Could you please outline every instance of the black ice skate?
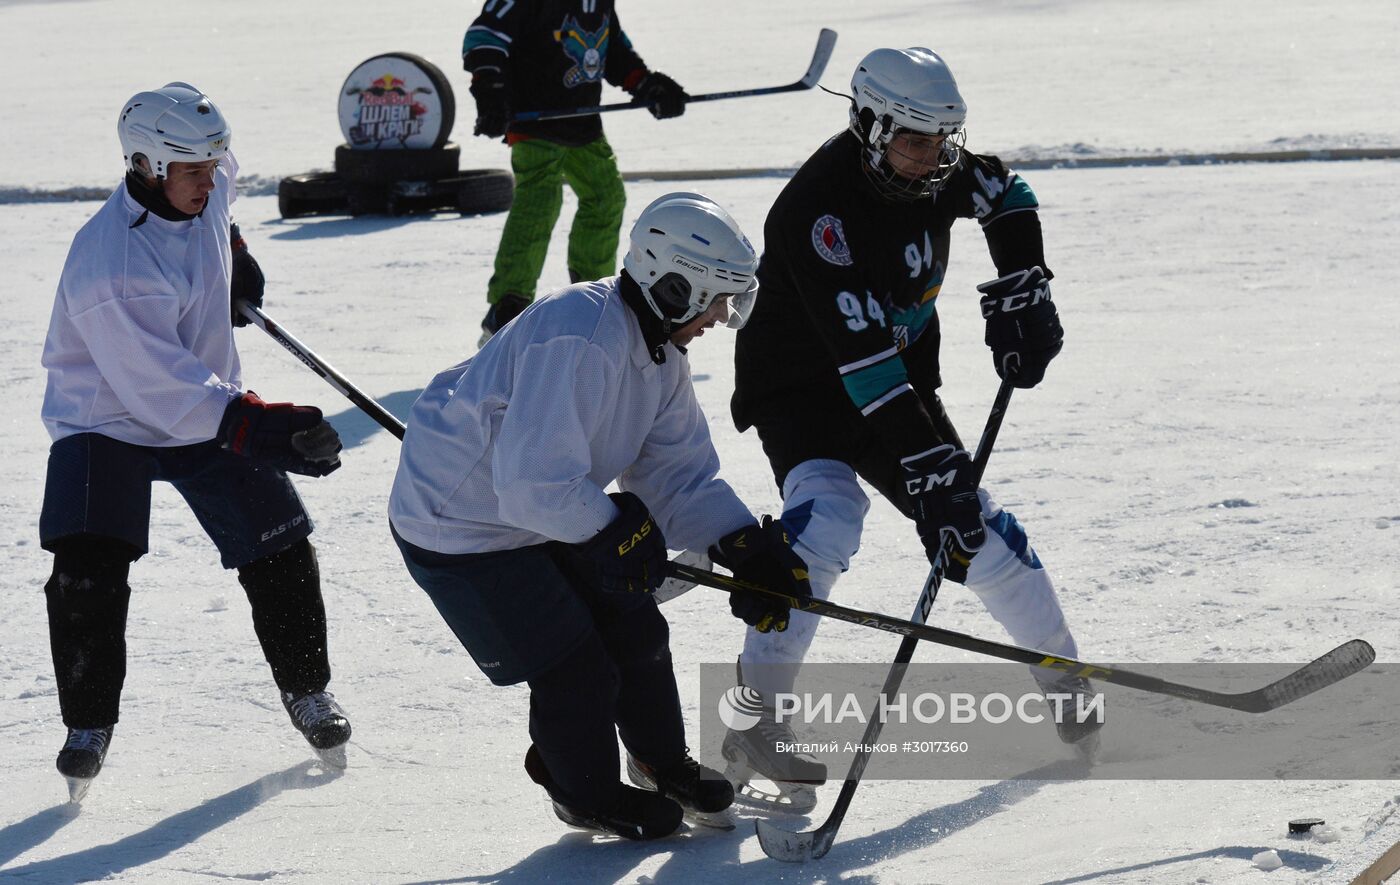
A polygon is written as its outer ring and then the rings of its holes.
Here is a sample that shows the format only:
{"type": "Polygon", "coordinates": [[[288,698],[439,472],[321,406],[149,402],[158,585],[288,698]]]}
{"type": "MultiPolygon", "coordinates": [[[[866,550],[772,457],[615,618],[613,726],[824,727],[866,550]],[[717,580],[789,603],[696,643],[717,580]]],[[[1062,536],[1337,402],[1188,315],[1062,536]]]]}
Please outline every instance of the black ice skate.
{"type": "Polygon", "coordinates": [[[67,739],[57,758],[56,765],[59,772],[67,779],[71,803],[81,802],[102,767],[113,733],[114,725],[101,728],[91,729],[69,728],[67,739]]]}
{"type": "Polygon", "coordinates": [[[347,765],[345,746],[351,735],[351,726],[345,713],[329,692],[321,691],[295,696],[286,692],[282,692],[282,701],[293,723],[304,736],[319,758],[328,765],[343,770],[347,765]]]}
{"type": "Polygon", "coordinates": [[[509,293],[502,296],[498,302],[490,306],[482,322],[483,331],[478,342],[478,348],[483,347],[503,326],[529,306],[532,302],[520,295],[513,293],[509,293]]]}
{"type": "MultiPolygon", "coordinates": [[[[1097,755],[1100,744],[1100,734],[1104,721],[1099,717],[1097,709],[1088,707],[1096,692],[1087,678],[1075,676],[1048,683],[1037,678],[1043,693],[1049,696],[1058,694],[1072,696],[1059,701],[1059,716],[1054,720],[1060,741],[1073,747],[1077,756],[1084,762],[1092,763],[1097,755]],[[1087,713],[1080,722],[1080,709],[1086,709],[1087,713]]],[[[1048,697],[1052,713],[1056,712],[1056,700],[1048,697]]]]}
{"type": "Polygon", "coordinates": [[[661,768],[641,762],[628,754],[628,778],[639,787],[657,792],[673,800],[681,806],[686,820],[700,826],[725,830],[734,830],[737,822],[728,809],[735,799],[734,788],[718,771],[702,766],[688,755],[675,764],[661,768]]]}
{"type": "Polygon", "coordinates": [[[777,722],[772,708],[764,707],[761,718],[753,727],[742,731],[730,730],[723,741],[722,753],[728,764],[724,775],[736,788],[736,802],[758,808],[795,814],[806,814],[816,806],[816,788],[827,781],[827,767],[808,753],[779,750],[797,744],[797,739],[787,722],[777,722]],[[755,774],[772,783],[774,791],[770,792],[752,783],[755,774]]]}
{"type": "Polygon", "coordinates": [[[606,810],[584,809],[561,800],[554,782],[535,746],[531,745],[525,759],[526,771],[534,782],[545,788],[550,797],[556,816],[570,827],[633,840],[650,840],[662,838],[675,832],[682,824],[683,812],[680,805],[659,793],[619,784],[619,793],[613,808],[606,810]]]}

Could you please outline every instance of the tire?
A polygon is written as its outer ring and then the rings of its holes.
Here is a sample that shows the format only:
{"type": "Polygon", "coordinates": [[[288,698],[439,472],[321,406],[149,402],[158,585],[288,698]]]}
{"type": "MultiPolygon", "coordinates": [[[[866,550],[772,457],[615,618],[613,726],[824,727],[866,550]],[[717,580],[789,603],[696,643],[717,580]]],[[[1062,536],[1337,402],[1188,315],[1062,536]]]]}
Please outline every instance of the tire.
{"type": "Polygon", "coordinates": [[[280,181],[278,187],[279,212],[282,218],[294,218],[312,215],[341,213],[347,210],[347,189],[344,181],[338,173],[315,172],[291,176],[280,181]]]}
{"type": "Polygon", "coordinates": [[[498,169],[465,170],[453,177],[437,183],[442,187],[454,187],[456,191],[456,207],[462,214],[478,214],[510,210],[513,201],[514,179],[511,171],[498,169]]]}
{"type": "Polygon", "coordinates": [[[405,180],[436,180],[451,177],[457,174],[461,151],[459,145],[451,144],[435,149],[417,149],[356,150],[343,143],[335,150],[335,171],[348,182],[382,184],[405,180]]]}

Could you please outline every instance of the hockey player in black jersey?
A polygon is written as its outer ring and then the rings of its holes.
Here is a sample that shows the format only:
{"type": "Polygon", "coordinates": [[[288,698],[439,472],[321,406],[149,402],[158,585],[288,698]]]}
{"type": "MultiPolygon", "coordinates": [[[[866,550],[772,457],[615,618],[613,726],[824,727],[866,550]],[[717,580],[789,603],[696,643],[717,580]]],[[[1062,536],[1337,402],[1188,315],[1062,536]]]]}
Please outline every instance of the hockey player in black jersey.
{"type": "MultiPolygon", "coordinates": [[[[941,530],[953,530],[962,550],[947,575],[972,590],[1017,643],[1073,658],[1078,651],[1049,578],[1017,520],[972,483],[970,457],[940,402],[938,297],[948,263],[950,227],[960,217],[978,220],[1000,278],[978,287],[997,373],[1020,387],[1034,387],[1061,346],[1062,333],[1051,291],[1035,197],[1027,183],[995,157],[965,151],[965,105],[946,63],[930,49],[878,49],[862,59],[853,76],[849,128],[820,147],[784,188],[767,216],[759,279],[763,295],[737,340],[733,416],[740,431],[756,428],[784,497],[783,519],[809,569],[813,595],[825,598],[856,552],[869,502],[856,479],[862,477],[915,522],[930,562],[939,554],[941,530]]],[[[732,778],[743,786],[755,771],[780,785],[775,803],[799,810],[814,802],[813,785],[825,782],[826,768],[810,756],[775,757],[774,743],[794,740],[788,726],[768,716],[754,730],[730,733],[723,746],[732,778]]],[[[790,689],[818,625],[816,616],[794,612],[790,629],[782,634],[748,633],[740,662],[740,678],[768,698],[790,689]]],[[[1066,741],[1090,741],[1089,735],[1061,730],[1066,741]]]]}
{"type": "Polygon", "coordinates": [[[515,182],[514,201],[504,227],[487,293],[489,307],[482,324],[481,345],[533,301],[553,228],[560,214],[565,181],[578,197],[578,208],[569,236],[567,268],[572,281],[600,279],[614,274],[625,198],[622,178],[598,114],[545,120],[511,121],[515,113],[589,107],[600,104],[603,80],[625,89],[660,119],[682,115],[688,95],[671,77],[647,67],[622,29],[612,0],[489,0],[465,33],[462,56],[478,111],[474,134],[507,140],[515,182]]]}

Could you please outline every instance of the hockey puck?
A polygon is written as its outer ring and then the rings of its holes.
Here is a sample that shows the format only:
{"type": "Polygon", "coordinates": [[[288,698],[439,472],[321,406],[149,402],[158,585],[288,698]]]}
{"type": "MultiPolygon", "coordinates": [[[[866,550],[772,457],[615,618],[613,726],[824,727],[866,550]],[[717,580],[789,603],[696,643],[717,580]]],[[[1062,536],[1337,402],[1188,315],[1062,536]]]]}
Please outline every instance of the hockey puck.
{"type": "Polygon", "coordinates": [[[1302,835],[1310,832],[1312,827],[1325,824],[1325,820],[1318,818],[1305,818],[1292,820],[1288,824],[1290,834],[1302,835]]]}

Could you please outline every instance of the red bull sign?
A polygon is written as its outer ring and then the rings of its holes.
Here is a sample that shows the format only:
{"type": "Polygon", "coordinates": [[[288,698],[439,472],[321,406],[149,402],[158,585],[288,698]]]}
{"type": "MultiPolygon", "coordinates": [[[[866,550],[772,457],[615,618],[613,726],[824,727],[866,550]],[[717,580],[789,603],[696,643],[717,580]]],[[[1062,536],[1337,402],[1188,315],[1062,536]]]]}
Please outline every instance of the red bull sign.
{"type": "Polygon", "coordinates": [[[352,71],[339,92],[339,118],[346,141],[352,148],[368,150],[421,149],[440,148],[448,139],[454,122],[455,104],[449,83],[439,69],[421,57],[407,53],[389,53],[366,60],[352,71]]]}

